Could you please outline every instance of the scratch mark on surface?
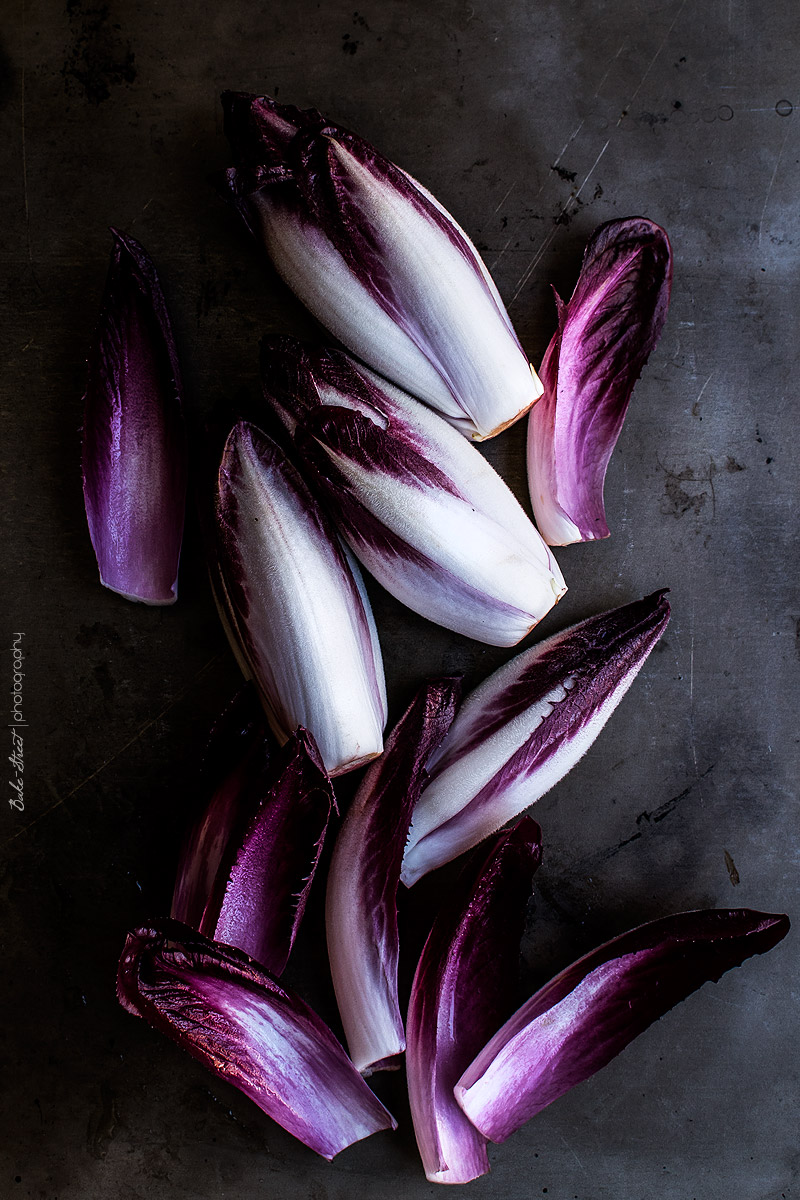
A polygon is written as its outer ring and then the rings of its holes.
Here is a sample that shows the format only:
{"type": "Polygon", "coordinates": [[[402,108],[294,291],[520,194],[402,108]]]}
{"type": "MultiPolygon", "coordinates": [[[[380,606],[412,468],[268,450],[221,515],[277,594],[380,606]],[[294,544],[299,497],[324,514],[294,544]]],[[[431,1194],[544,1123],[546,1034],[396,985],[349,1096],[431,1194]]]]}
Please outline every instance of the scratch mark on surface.
{"type": "Polygon", "coordinates": [[[494,211],[495,214],[500,211],[510,195],[516,185],[516,179],[509,188],[499,203],[494,211]]]}
{"type": "Polygon", "coordinates": [[[584,1165],[580,1158],[576,1152],[563,1134],[561,1134],[561,1139],[565,1147],[572,1155],[581,1171],[586,1175],[588,1174],[584,1165]]]}
{"type": "Polygon", "coordinates": [[[608,147],[611,139],[609,138],[599,153],[580,186],[569,198],[563,207],[554,227],[550,232],[520,279],[509,304],[513,304],[528,281],[533,272],[555,237],[560,227],[559,221],[568,211],[570,207],[577,199],[602,158],[608,147]]]}
{"type": "Polygon", "coordinates": [[[579,124],[570,136],[552,165],[553,168],[558,165],[570,145],[575,139],[585,123],[582,119],[579,124]]]}
{"type": "Polygon", "coordinates": [[[702,386],[700,391],[694,402],[694,405],[697,405],[702,397],[711,379],[713,378],[714,372],[712,372],[707,378],[702,386]]]}
{"type": "Polygon", "coordinates": [[[615,845],[593,854],[580,861],[571,871],[573,879],[576,873],[590,873],[614,857],[625,847],[641,838],[646,832],[650,832],[673,812],[675,808],[697,788],[701,788],[702,781],[714,770],[717,765],[715,761],[700,775],[679,793],[665,801],[654,810],[641,812],[636,818],[638,830],[615,845]]]}
{"type": "Polygon", "coordinates": [[[27,825],[2,844],[3,849],[31,829],[36,824],[66,802],[80,791],[137,742],[160,720],[183,699],[197,681],[209,668],[222,659],[224,655],[220,654],[210,659],[192,678],[170,702],[170,703],[142,726],[135,735],[103,762],[90,774],[27,825]]]}
{"type": "MultiPolygon", "coordinates": [[[[562,219],[578,199],[586,184],[593,174],[609,146],[611,138],[609,136],[577,191],[572,193],[559,213],[554,227],[545,238],[541,246],[519,278],[514,292],[508,304],[508,309],[513,305],[556,236],[562,219]]],[[[616,129],[620,125],[667,42],[686,5],[687,0],[683,0],[656,52],[648,65],[616,124],[616,129]]],[[[552,166],[558,165],[569,146],[586,123],[582,120],[568,139],[552,166]]],[[[625,40],[618,50],[612,62],[619,56],[625,45],[625,40]]],[[[598,92],[608,73],[608,70],[598,86],[598,92]]],[[[544,189],[542,184],[537,195],[544,189]]]]}
{"type": "Polygon", "coordinates": [[[625,39],[618,49],[616,53],[612,58],[607,69],[602,77],[594,94],[594,98],[598,98],[600,90],[605,82],[614,64],[624,48],[627,44],[627,39],[625,39]]]}
{"type": "Polygon", "coordinates": [[[513,295],[509,303],[509,308],[514,304],[542,256],[546,251],[556,235],[558,226],[548,234],[539,250],[532,259],[529,265],[525,270],[519,280],[513,295]]]}
{"type": "Polygon", "coordinates": [[[686,5],[687,0],[682,0],[681,5],[653,57],[644,72],[636,88],[624,108],[617,122],[617,128],[627,115],[635,99],[654,65],[659,57],[686,5]]]}
{"type": "MultiPolygon", "coordinates": [[[[569,146],[574,140],[582,128],[585,122],[582,119],[579,124],[567,140],[552,165],[553,168],[557,167],[569,146]]],[[[507,242],[493,263],[490,268],[490,273],[494,271],[497,265],[507,250],[515,234],[513,232],[507,242]]],[[[535,200],[540,196],[546,185],[550,177],[549,171],[547,175],[532,199],[535,200]]],[[[504,203],[510,193],[510,189],[495,211],[496,213],[504,203]]],[[[522,287],[529,277],[529,274],[524,274],[522,283],[518,287],[522,287]]],[[[513,303],[519,293],[517,290],[509,303],[508,308],[513,303]]],[[[548,245],[554,235],[551,234],[546,244],[548,245]]]]}
{"type": "Polygon", "coordinates": [[[791,127],[787,126],[774,167],[772,175],[768,186],[763,205],[759,222],[758,233],[758,245],[761,246],[763,224],[771,192],[774,185],[780,163],[791,127]]]}
{"type": "Polygon", "coordinates": [[[493,273],[501,259],[508,249],[512,239],[513,235],[507,241],[489,267],[490,273],[493,273]]]}
{"type": "Polygon", "coordinates": [[[579,197],[584,187],[595,170],[608,147],[611,139],[609,137],[605,143],[577,191],[568,201],[568,205],[579,197]]]}

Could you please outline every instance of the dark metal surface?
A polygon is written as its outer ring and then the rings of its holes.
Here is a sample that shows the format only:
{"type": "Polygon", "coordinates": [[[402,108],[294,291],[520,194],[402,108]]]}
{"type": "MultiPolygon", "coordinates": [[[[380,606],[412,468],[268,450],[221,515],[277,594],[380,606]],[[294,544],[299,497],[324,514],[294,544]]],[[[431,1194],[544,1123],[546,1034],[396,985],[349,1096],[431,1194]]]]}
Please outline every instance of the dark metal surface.
{"type": "MultiPolygon", "coordinates": [[[[222,397],[257,397],[257,344],[262,332],[311,328],[295,302],[266,271],[205,178],[228,161],[217,94],[224,87],[267,91],[353,127],[422,181],[454,212],[485,254],[529,354],[537,362],[555,325],[549,283],[569,294],[591,229],[611,217],[641,212],[667,227],[675,253],[674,297],[665,334],[638,387],[606,484],[611,540],[559,553],[570,590],[542,633],[667,584],[675,614],[665,637],[601,738],[570,776],[536,806],[546,850],[524,948],[524,987],[531,988],[579,953],[644,919],[708,904],[793,912],[795,906],[798,660],[796,367],[798,254],[797,9],[787,0],[766,8],[749,0],[418,3],[214,2],[32,2],[7,5],[3,68],[3,561],[6,592],[2,695],[10,695],[14,634],[24,633],[24,810],[3,806],[3,1142],[0,1195],[65,1200],[106,1198],[431,1196],[415,1152],[401,1073],[376,1084],[402,1124],[324,1163],[115,1003],[114,970],[126,929],[168,908],[178,840],[192,806],[192,770],[206,726],[239,682],[208,592],[196,527],[189,525],[178,606],[160,611],[132,605],[99,587],[83,511],[79,467],[84,357],[107,266],[110,223],[139,237],[157,262],[174,318],[190,399],[200,414],[222,397]]],[[[777,949],[692,996],[596,1077],[564,1097],[492,1154],[493,1172],[470,1195],[557,1200],[779,1200],[797,1193],[795,932],[777,949]]],[[[448,634],[411,615],[373,587],[394,718],[423,674],[464,669],[473,683],[509,655],[448,634]]],[[[290,979],[334,1022],[316,897],[290,979]]],[[[523,497],[524,428],[517,426],[485,451],[523,497]]],[[[427,883],[421,902],[435,908],[437,884],[427,883]]]]}

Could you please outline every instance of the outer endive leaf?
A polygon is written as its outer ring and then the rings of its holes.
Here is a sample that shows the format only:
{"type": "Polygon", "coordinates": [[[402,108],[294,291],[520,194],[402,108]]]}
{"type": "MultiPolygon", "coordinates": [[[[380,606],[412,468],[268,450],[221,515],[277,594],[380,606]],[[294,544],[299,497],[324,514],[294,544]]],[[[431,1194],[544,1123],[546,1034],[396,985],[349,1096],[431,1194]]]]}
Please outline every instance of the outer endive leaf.
{"type": "Polygon", "coordinates": [[[557,298],[559,325],[540,367],[545,394],[531,413],[528,434],[528,478],[535,517],[543,537],[551,546],[608,537],[603,498],[603,486],[608,463],[619,435],[635,383],[659,339],[666,318],[672,278],[671,248],[665,231],[646,218],[634,217],[608,222],[597,229],[587,246],[578,283],[567,305],[557,298]]]}
{"type": "Polygon", "coordinates": [[[187,470],[187,449],[182,407],[181,379],[170,321],[157,273],[145,249],[134,239],[113,229],[114,244],[101,313],[89,353],[83,436],[83,489],[89,529],[103,585],[129,599],[151,605],[169,605],[177,600],[177,577],[184,522],[187,470]]]}
{"type": "Polygon", "coordinates": [[[172,917],[199,931],[210,932],[202,926],[207,904],[224,859],[246,821],[241,800],[254,780],[260,780],[266,772],[270,757],[270,749],[264,713],[254,688],[247,684],[234,698],[213,726],[198,774],[197,787],[200,798],[197,815],[184,840],[180,855],[172,904],[172,917]]]}
{"type": "Polygon", "coordinates": [[[707,981],[714,981],[752,955],[767,952],[787,934],[790,922],[786,916],[743,910],[710,910],[682,913],[645,924],[601,946],[560,973],[517,1011],[483,1048],[455,1086],[455,1098],[476,1128],[493,1141],[502,1141],[552,1101],[602,1067],[659,1017],[707,981]]]}
{"type": "Polygon", "coordinates": [[[268,758],[262,742],[255,745],[225,779],[192,833],[178,875],[172,915],[212,939],[239,948],[277,976],[283,971],[292,948],[314,877],[334,800],[331,785],[310,734],[299,728],[281,749],[268,758]]]}

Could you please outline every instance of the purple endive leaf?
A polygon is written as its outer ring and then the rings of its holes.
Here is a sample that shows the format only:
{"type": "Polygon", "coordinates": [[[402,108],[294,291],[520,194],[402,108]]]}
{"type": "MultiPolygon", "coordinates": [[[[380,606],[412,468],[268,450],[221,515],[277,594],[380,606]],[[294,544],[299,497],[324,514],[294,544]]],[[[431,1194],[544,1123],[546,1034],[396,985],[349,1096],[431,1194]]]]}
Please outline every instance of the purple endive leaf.
{"type": "Polygon", "coordinates": [[[222,95],[226,132],[240,165],[224,173],[221,189],[239,212],[250,232],[263,244],[281,276],[322,324],[366,363],[432,407],[469,438],[489,438],[523,415],[541,394],[541,386],[520,345],[489,273],[466,234],[427,190],[356,135],[329,122],[317,112],[278,104],[267,97],[227,92],[222,95]]]}
{"type": "Polygon", "coordinates": [[[466,1067],[512,1007],[517,979],[520,940],[524,929],[525,905],[541,855],[541,831],[535,821],[524,816],[513,829],[499,833],[488,855],[476,857],[467,866],[437,916],[421,956],[413,982],[407,1022],[407,1071],[410,1103],[416,1137],[428,1181],[449,1184],[466,1183],[489,1171],[485,1137],[468,1121],[456,1103],[453,1088],[466,1067]]]}
{"type": "Polygon", "coordinates": [[[355,1066],[365,1075],[398,1064],[394,1061],[406,1045],[398,1001],[397,972],[399,945],[396,902],[401,864],[413,808],[422,787],[426,764],[453,719],[459,687],[457,679],[441,679],[424,685],[387,739],[384,754],[369,767],[341,827],[330,866],[326,908],[327,937],[331,972],[348,1047],[355,1066]]]}
{"type": "Polygon", "coordinates": [[[236,841],[235,830],[241,831],[246,820],[241,801],[252,781],[261,779],[266,773],[270,756],[265,717],[254,689],[247,686],[240,691],[215,724],[211,732],[199,774],[198,789],[204,802],[183,843],[179,860],[171,912],[172,917],[199,931],[214,933],[203,927],[204,916],[213,887],[228,847],[236,841]]]}
{"type": "Polygon", "coordinates": [[[541,534],[551,546],[608,537],[603,498],[603,486],[608,463],[619,435],[634,386],[659,338],[666,318],[672,278],[671,248],[665,230],[645,218],[633,217],[608,222],[597,229],[587,246],[578,283],[567,305],[557,299],[559,326],[546,352],[540,369],[545,393],[530,415],[528,438],[528,477],[534,513],[541,534]]]}
{"type": "Polygon", "coordinates": [[[165,921],[129,934],[120,960],[117,988],[120,1004],[174,1041],[223,1080],[238,1088],[292,1135],[329,1160],[346,1147],[382,1129],[395,1128],[394,1119],[371,1092],[325,1024],[300,998],[283,987],[267,972],[238,950],[212,941],[173,921],[165,921]]]}
{"type": "Polygon", "coordinates": [[[556,784],[589,748],[631,684],[668,622],[670,609],[662,590],[640,600],[586,620],[521,653],[502,667],[467,697],[429,766],[430,779],[415,809],[401,877],[408,887],[430,871],[457,856],[512,819],[556,784]]]}
{"type": "Polygon", "coordinates": [[[293,338],[275,337],[262,342],[262,370],[266,399],[283,422],[314,486],[319,490],[341,533],[361,562],[392,595],[421,615],[456,632],[496,645],[515,645],[552,607],[567,588],[551,553],[513,495],[480,452],[424,406],[337,350],[307,347],[293,338]]]}
{"type": "Polygon", "coordinates": [[[603,1067],[653,1022],[707,981],[714,981],[752,955],[767,952],[785,936],[790,926],[787,916],[744,910],[689,911],[648,923],[610,941],[561,972],[518,1010],[484,1047],[458,1081],[454,1096],[472,1123],[491,1141],[502,1141],[559,1096],[603,1067]]]}
{"type": "Polygon", "coordinates": [[[152,605],[171,605],[177,598],[177,577],[184,522],[187,475],[187,444],[183,417],[181,379],[171,326],[161,287],[152,261],[138,241],[112,228],[114,243],[100,317],[89,352],[82,450],[84,498],[90,534],[103,585],[129,599],[152,605]]]}
{"type": "Polygon", "coordinates": [[[241,949],[277,977],[284,970],[303,914],[321,852],[331,810],[335,805],[332,789],[311,736],[300,728],[269,759],[262,744],[254,746],[217,791],[190,838],[178,876],[171,915],[212,939],[241,949]]]}
{"type": "Polygon", "coordinates": [[[281,744],[298,725],[309,730],[316,742],[326,769],[332,777],[361,765],[381,753],[386,704],[382,661],[373,617],[359,572],[303,480],[276,443],[247,422],[238,422],[228,437],[217,480],[218,582],[223,585],[222,602],[230,618],[229,627],[256,683],[272,729],[281,744]]]}

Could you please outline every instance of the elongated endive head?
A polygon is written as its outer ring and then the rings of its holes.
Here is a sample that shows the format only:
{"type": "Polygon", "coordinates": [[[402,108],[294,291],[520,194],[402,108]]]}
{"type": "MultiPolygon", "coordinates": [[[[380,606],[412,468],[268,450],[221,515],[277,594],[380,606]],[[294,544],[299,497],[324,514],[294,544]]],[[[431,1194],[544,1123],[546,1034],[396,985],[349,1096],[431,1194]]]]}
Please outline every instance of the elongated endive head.
{"type": "Polygon", "coordinates": [[[265,399],[284,424],[310,479],[319,491],[342,536],[366,568],[403,604],[438,624],[494,645],[515,645],[554,605],[567,588],[555,560],[510,490],[480,452],[438,415],[340,350],[308,346],[286,337],[265,339],[261,349],[265,399]]]}
{"type": "Polygon", "coordinates": [[[622,699],[667,625],[670,611],[664,590],[584,621],[520,653],[468,695],[430,765],[430,779],[416,806],[404,859],[402,881],[408,885],[473,846],[544,795],[575,765],[593,742],[622,699]]]}
{"type": "Polygon", "coordinates": [[[278,444],[248,422],[239,422],[228,437],[219,471],[216,507],[220,580],[228,626],[240,654],[256,682],[274,733],[282,743],[299,725],[310,731],[331,776],[354,768],[381,753],[386,706],[382,661],[374,621],[358,568],[341,543],[320,506],[278,444]]]}

